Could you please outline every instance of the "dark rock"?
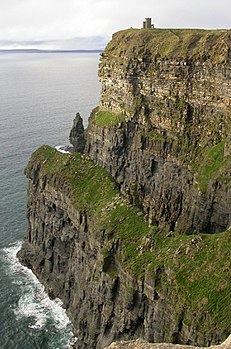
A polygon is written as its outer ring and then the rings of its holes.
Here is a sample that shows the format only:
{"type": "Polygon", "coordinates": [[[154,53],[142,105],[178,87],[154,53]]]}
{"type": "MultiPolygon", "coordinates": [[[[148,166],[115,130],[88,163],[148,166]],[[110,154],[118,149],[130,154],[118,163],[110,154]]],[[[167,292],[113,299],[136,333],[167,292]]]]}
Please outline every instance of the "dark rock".
{"type": "MultiPolygon", "coordinates": [[[[229,333],[227,327],[222,329],[213,322],[213,313],[199,305],[198,311],[192,311],[185,301],[179,302],[184,296],[184,289],[179,288],[176,278],[176,273],[180,267],[177,261],[179,255],[186,256],[189,260],[194,253],[206,247],[201,236],[187,237],[188,245],[174,248],[175,255],[169,252],[169,257],[172,265],[171,270],[161,263],[151,270],[145,267],[144,274],[139,277],[133,274],[121,256],[123,244],[123,239],[115,234],[120,220],[130,216],[129,210],[133,209],[126,199],[119,194],[114,195],[100,212],[88,211],[74,204],[72,184],[75,174],[82,171],[87,162],[92,167],[92,162],[83,156],[78,157],[78,164],[83,161],[78,170],[75,162],[71,167],[73,172],[70,181],[63,176],[65,165],[61,154],[50,149],[44,146],[44,153],[33,157],[25,171],[29,179],[28,192],[28,233],[18,256],[21,262],[31,268],[45,286],[48,293],[52,298],[59,297],[63,302],[74,328],[75,335],[79,338],[74,348],[83,349],[101,349],[113,341],[134,339],[140,337],[150,342],[168,342],[191,343],[201,345],[215,344],[225,339],[229,333]],[[114,211],[116,203],[120,206],[128,205],[124,216],[120,211],[114,227],[107,228],[110,213],[114,211]],[[49,170],[55,161],[57,165],[55,175],[49,170]],[[48,153],[50,160],[44,161],[48,153]],[[102,220],[108,214],[103,225],[102,220]],[[214,324],[210,329],[210,323],[214,324]]],[[[155,242],[146,223],[142,220],[149,235],[142,237],[134,253],[141,256],[151,252],[155,262],[155,242]]],[[[209,261],[210,271],[217,273],[216,265],[209,261]]],[[[82,179],[78,177],[78,183],[82,180],[86,189],[86,180],[84,174],[82,179]]],[[[226,257],[220,266],[228,269],[226,257]]],[[[175,239],[166,234],[163,244],[169,239],[175,239]]],[[[76,155],[71,154],[68,159],[71,163],[76,155]]],[[[161,230],[155,233],[161,240],[161,230]]],[[[81,196],[88,195],[90,192],[83,192],[81,196]]],[[[205,280],[202,288],[208,287],[205,280]]],[[[134,214],[139,221],[143,218],[134,214]]]]}
{"type": "MultiPolygon", "coordinates": [[[[102,89],[99,110],[108,111],[115,114],[119,112],[126,116],[123,122],[112,126],[100,123],[93,112],[86,133],[86,154],[95,162],[106,169],[119,185],[123,194],[127,195],[132,203],[138,205],[146,214],[150,223],[167,229],[184,233],[212,233],[224,231],[231,226],[231,189],[229,182],[231,171],[230,142],[231,126],[230,103],[230,59],[228,54],[230,50],[230,31],[219,32],[213,44],[219,46],[223,36],[227,39],[225,47],[215,53],[208,42],[215,39],[212,32],[178,31],[182,38],[191,35],[192,45],[184,47],[185,55],[181,56],[178,45],[184,45],[183,41],[172,48],[171,54],[165,54],[166,50],[161,51],[161,47],[167,44],[165,40],[161,41],[162,30],[150,32],[145,37],[141,31],[127,30],[115,34],[112,41],[106,48],[100,63],[99,73],[102,89]],[[221,147],[220,155],[226,157],[221,163],[219,169],[217,159],[214,154],[214,165],[206,169],[211,160],[206,158],[208,153],[213,154],[216,145],[221,147]],[[200,35],[206,36],[208,46],[201,47],[200,35]],[[215,63],[220,56],[221,64],[215,63]]],[[[174,39],[170,30],[164,33],[174,39]]]]}
{"type": "Polygon", "coordinates": [[[80,115],[81,114],[77,113],[73,121],[73,125],[69,136],[70,143],[73,145],[74,151],[76,151],[80,153],[84,153],[85,143],[84,128],[83,124],[83,120],[80,115]]]}

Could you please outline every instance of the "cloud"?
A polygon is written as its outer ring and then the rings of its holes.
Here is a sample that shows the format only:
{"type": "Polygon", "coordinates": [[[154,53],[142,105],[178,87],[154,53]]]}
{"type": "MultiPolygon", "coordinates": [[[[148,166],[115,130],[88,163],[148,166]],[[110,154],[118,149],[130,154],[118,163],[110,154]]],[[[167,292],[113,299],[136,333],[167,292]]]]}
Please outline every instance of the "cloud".
{"type": "Polygon", "coordinates": [[[133,27],[140,27],[145,17],[152,17],[154,22],[157,27],[178,27],[225,28],[230,27],[230,19],[231,5],[230,0],[191,0],[125,0],[25,0],[9,0],[2,1],[0,15],[0,40],[7,42],[11,41],[20,42],[44,43],[58,45],[58,42],[66,47],[72,43],[76,46],[78,39],[81,44],[81,38],[90,38],[89,43],[95,44],[99,38],[109,39],[113,32],[126,28],[133,27]]]}

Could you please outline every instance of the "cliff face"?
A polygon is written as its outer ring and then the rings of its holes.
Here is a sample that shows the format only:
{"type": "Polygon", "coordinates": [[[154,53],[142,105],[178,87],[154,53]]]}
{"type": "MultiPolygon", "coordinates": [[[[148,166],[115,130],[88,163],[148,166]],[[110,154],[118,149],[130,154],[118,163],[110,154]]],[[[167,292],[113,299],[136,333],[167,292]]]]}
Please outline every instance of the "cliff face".
{"type": "Polygon", "coordinates": [[[160,231],[157,227],[149,228],[140,210],[130,205],[126,198],[120,194],[114,182],[106,172],[84,156],[76,154],[62,154],[45,145],[34,153],[26,169],[26,174],[29,180],[28,195],[28,232],[19,256],[20,261],[30,267],[45,286],[50,295],[61,298],[70,317],[78,340],[75,348],[103,348],[114,340],[141,338],[151,342],[176,342],[201,345],[207,345],[224,340],[230,332],[230,248],[230,232],[193,237],[160,231]]]}
{"type": "Polygon", "coordinates": [[[102,348],[114,341],[141,338],[150,342],[167,342],[207,346],[221,342],[231,333],[231,311],[230,307],[231,281],[230,251],[231,241],[231,194],[230,177],[231,171],[230,60],[230,31],[144,30],[128,30],[115,34],[101,58],[99,73],[102,84],[102,93],[99,107],[92,112],[87,131],[83,131],[81,117],[77,114],[70,137],[75,149],[86,154],[61,154],[46,145],[33,154],[25,172],[29,180],[27,213],[29,225],[28,232],[19,256],[20,260],[32,269],[45,286],[51,296],[62,298],[78,338],[76,349],[102,348]]]}
{"type": "Polygon", "coordinates": [[[99,74],[102,85],[102,92],[98,110],[93,111],[87,132],[87,144],[85,150],[89,157],[109,171],[120,186],[123,193],[144,210],[150,223],[175,231],[191,233],[206,232],[212,233],[222,231],[230,227],[231,223],[230,207],[231,197],[230,182],[231,164],[230,142],[231,118],[230,112],[231,102],[230,31],[170,30],[131,30],[116,33],[103,54],[100,63],[99,74]]]}

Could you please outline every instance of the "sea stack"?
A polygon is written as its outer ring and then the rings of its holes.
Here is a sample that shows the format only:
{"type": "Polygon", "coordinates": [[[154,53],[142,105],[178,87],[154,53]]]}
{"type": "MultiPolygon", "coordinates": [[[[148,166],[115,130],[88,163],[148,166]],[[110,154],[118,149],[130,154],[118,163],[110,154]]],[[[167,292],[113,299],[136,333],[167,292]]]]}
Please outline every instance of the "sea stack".
{"type": "Polygon", "coordinates": [[[85,145],[84,128],[83,124],[83,120],[79,113],[76,113],[76,115],[73,121],[73,125],[71,130],[70,133],[69,138],[70,142],[73,146],[74,151],[81,153],[85,152],[84,151],[85,145]]]}

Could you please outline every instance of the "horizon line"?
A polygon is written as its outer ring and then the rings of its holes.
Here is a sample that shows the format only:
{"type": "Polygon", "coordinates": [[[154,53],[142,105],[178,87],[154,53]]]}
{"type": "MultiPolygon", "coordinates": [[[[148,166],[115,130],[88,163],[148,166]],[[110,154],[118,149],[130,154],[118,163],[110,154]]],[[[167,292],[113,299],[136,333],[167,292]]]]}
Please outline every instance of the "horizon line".
{"type": "Polygon", "coordinates": [[[0,52],[5,52],[5,53],[9,52],[26,53],[92,53],[99,53],[103,51],[103,49],[63,49],[37,49],[27,48],[25,49],[0,49],[0,52]]]}

